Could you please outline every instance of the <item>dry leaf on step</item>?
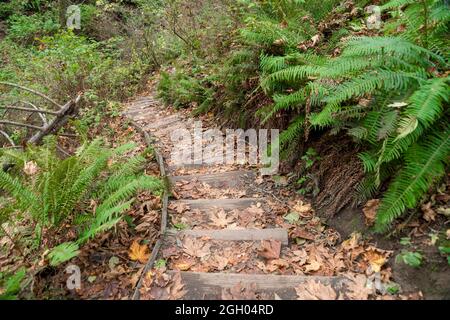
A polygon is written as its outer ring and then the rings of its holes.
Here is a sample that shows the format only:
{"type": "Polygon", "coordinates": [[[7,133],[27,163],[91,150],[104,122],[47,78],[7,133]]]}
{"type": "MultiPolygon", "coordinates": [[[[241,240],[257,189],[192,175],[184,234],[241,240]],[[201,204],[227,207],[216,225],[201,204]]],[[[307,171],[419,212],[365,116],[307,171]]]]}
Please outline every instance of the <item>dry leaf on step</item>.
{"type": "Polygon", "coordinates": [[[367,202],[362,210],[365,216],[366,225],[370,226],[373,225],[374,221],[375,221],[376,215],[380,202],[380,200],[378,199],[372,199],[367,202]]]}
{"type": "Polygon", "coordinates": [[[202,241],[195,238],[187,237],[186,237],[183,243],[183,251],[187,254],[194,257],[202,258],[207,256],[210,255],[210,244],[207,244],[202,241]]]}
{"type": "Polygon", "coordinates": [[[134,241],[129,249],[129,255],[130,259],[134,261],[138,261],[141,263],[146,263],[149,257],[148,249],[147,245],[141,245],[136,241],[134,241]]]}
{"type": "Polygon", "coordinates": [[[211,263],[211,265],[215,267],[216,269],[220,271],[224,270],[227,266],[229,262],[229,261],[227,258],[220,255],[215,255],[212,260],[211,263]]]}
{"type": "Polygon", "coordinates": [[[322,266],[323,265],[319,262],[314,260],[305,266],[305,271],[306,273],[311,272],[318,271],[322,266]]]}
{"type": "Polygon", "coordinates": [[[305,283],[301,284],[295,288],[297,295],[297,300],[337,300],[337,294],[333,288],[329,285],[322,284],[322,283],[310,280],[305,283]]]}
{"type": "Polygon", "coordinates": [[[172,283],[170,285],[168,289],[169,293],[169,300],[178,300],[182,298],[187,292],[184,288],[184,285],[182,281],[181,275],[178,271],[173,277],[172,279],[172,283]]]}
{"type": "Polygon", "coordinates": [[[233,223],[234,219],[235,218],[231,216],[227,216],[227,213],[222,209],[214,211],[213,211],[210,216],[211,224],[217,227],[224,228],[226,228],[233,223]]]}
{"type": "Polygon", "coordinates": [[[373,289],[367,287],[367,280],[366,276],[360,274],[358,275],[348,275],[347,277],[350,281],[346,282],[347,292],[346,290],[346,295],[349,299],[354,300],[367,300],[369,296],[373,293],[373,289]]]}
{"type": "Polygon", "coordinates": [[[262,241],[261,242],[261,246],[259,250],[259,255],[267,259],[277,259],[280,257],[281,249],[281,242],[276,240],[264,240],[262,241]]]}
{"type": "Polygon", "coordinates": [[[234,286],[230,288],[222,289],[222,300],[255,300],[257,299],[256,292],[256,286],[255,284],[249,285],[243,285],[239,283],[234,286]]]}

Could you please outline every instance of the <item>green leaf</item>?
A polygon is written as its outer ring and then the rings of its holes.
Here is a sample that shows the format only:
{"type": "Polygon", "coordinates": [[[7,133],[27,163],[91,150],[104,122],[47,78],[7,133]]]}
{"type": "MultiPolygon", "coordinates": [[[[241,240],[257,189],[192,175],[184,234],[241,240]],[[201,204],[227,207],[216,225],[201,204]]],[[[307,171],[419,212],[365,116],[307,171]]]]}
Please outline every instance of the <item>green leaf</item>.
{"type": "Polygon", "coordinates": [[[296,212],[292,212],[284,216],[284,218],[287,222],[291,224],[295,224],[299,221],[300,215],[296,212]]]}
{"type": "Polygon", "coordinates": [[[50,265],[52,266],[56,266],[71,259],[79,254],[79,250],[78,244],[77,244],[73,242],[68,242],[60,244],[56,247],[53,248],[48,255],[50,261],[50,265]]]}

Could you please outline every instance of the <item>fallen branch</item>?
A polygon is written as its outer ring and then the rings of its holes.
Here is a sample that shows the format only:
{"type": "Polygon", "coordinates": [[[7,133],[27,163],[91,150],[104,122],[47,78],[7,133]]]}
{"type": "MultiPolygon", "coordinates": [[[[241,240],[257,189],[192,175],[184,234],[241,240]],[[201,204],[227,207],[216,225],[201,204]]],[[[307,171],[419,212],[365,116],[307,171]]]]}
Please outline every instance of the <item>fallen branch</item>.
{"type": "Polygon", "coordinates": [[[37,91],[14,83],[4,82],[0,81],[0,85],[4,85],[21,89],[22,90],[27,91],[39,96],[44,99],[50,102],[54,105],[58,107],[60,109],[64,106],[62,106],[58,103],[52,99],[45,95],[37,91]]]}
{"type": "Polygon", "coordinates": [[[60,112],[44,110],[40,109],[32,108],[21,107],[13,106],[0,106],[0,109],[10,110],[14,110],[30,112],[37,113],[42,113],[54,115],[58,115],[59,113],[60,112]]]}
{"type": "Polygon", "coordinates": [[[33,125],[16,122],[7,120],[0,120],[0,124],[13,126],[22,127],[31,128],[36,130],[40,130],[41,131],[45,129],[42,127],[37,126],[33,125]]]}

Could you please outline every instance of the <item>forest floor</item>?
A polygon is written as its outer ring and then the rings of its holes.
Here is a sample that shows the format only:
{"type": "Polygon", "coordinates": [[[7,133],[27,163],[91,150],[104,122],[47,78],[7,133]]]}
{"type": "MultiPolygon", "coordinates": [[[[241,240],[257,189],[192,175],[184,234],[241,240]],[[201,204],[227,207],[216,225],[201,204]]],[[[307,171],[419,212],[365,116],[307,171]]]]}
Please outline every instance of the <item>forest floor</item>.
{"type": "MultiPolygon", "coordinates": [[[[150,94],[129,104],[126,114],[151,134],[156,140],[155,148],[161,152],[165,161],[171,188],[171,196],[168,204],[167,229],[163,231],[162,244],[151,270],[143,275],[142,285],[139,289],[141,299],[422,299],[422,293],[410,287],[406,292],[398,289],[392,278],[393,251],[380,249],[371,238],[355,232],[344,236],[318,216],[309,202],[301,196],[286,187],[286,183],[277,177],[259,175],[257,166],[244,165],[178,166],[171,161],[171,154],[177,151],[169,135],[176,130],[185,129],[192,133],[193,119],[188,110],[177,110],[163,106],[150,94]]],[[[204,130],[214,127],[212,117],[207,115],[200,118],[204,130]]],[[[348,221],[343,221],[342,225],[350,225],[348,221]]]]}

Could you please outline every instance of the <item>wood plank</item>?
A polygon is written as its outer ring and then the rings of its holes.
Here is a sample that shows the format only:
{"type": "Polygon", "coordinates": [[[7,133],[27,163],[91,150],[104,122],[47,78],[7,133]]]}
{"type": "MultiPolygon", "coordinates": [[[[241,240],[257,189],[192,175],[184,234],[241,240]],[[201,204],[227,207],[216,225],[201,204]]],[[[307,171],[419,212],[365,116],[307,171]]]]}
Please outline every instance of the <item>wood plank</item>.
{"type": "Polygon", "coordinates": [[[175,236],[181,236],[185,235],[193,237],[207,237],[213,240],[234,241],[251,241],[272,240],[276,240],[280,241],[284,245],[288,245],[288,234],[286,229],[280,228],[272,228],[270,229],[232,229],[210,230],[184,230],[180,231],[171,229],[172,230],[167,230],[167,234],[175,236]]]}
{"type": "MultiPolygon", "coordinates": [[[[240,284],[242,286],[254,286],[257,293],[266,293],[268,297],[274,299],[275,292],[281,299],[289,300],[298,298],[294,289],[299,285],[310,281],[319,282],[326,285],[331,285],[337,292],[344,291],[344,285],[348,280],[344,277],[337,276],[335,277],[313,276],[282,275],[260,274],[212,273],[190,272],[181,272],[181,276],[187,293],[183,299],[187,300],[196,299],[221,299],[222,290],[233,287],[240,284]]],[[[168,271],[172,274],[177,271],[168,271]]]]}
{"type": "MultiPolygon", "coordinates": [[[[174,123],[182,121],[180,117],[177,115],[173,115],[165,117],[158,121],[155,121],[155,119],[148,119],[151,123],[144,127],[145,130],[156,129],[162,128],[174,123]]],[[[145,119],[140,119],[143,120],[145,119]]]]}
{"type": "Polygon", "coordinates": [[[208,210],[214,207],[222,208],[225,210],[241,209],[245,209],[249,207],[253,204],[260,202],[264,202],[264,198],[241,198],[237,199],[208,199],[186,200],[174,200],[170,203],[182,203],[188,205],[192,209],[208,210]]]}
{"type": "Polygon", "coordinates": [[[254,178],[256,174],[254,171],[246,170],[241,170],[237,171],[231,171],[215,173],[205,174],[199,174],[176,176],[169,176],[170,183],[175,184],[180,181],[197,181],[201,183],[205,183],[211,186],[216,187],[234,187],[242,185],[245,180],[244,178],[254,178]]]}

